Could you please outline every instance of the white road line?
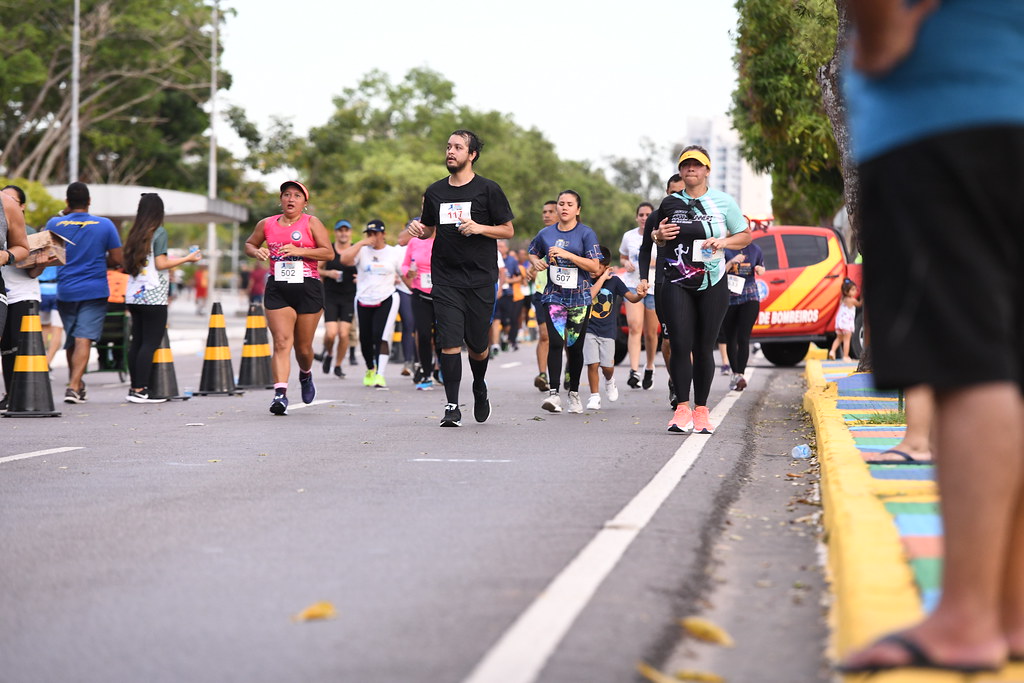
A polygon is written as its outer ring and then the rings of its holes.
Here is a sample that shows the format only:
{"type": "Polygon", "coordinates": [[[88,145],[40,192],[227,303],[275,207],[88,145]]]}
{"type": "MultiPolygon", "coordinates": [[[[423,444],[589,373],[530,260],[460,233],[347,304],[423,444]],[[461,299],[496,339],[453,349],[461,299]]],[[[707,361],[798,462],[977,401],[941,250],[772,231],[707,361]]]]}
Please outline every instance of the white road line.
{"type": "Polygon", "coordinates": [[[323,404],[334,403],[335,401],[330,399],[318,400],[320,401],[315,400],[309,404],[301,403],[289,405],[288,410],[291,411],[323,404]]]}
{"type": "MultiPolygon", "coordinates": [[[[685,440],[672,457],[639,493],[612,519],[539,595],[487,653],[463,683],[533,683],[575,620],[628,548],[683,478],[712,436],[694,433],[685,440]]],[[[710,413],[712,424],[720,424],[740,396],[740,392],[729,391],[710,413]]],[[[754,375],[752,368],[748,373],[748,379],[754,375]]]]}
{"type": "Polygon", "coordinates": [[[36,457],[60,453],[77,450],[84,449],[84,447],[62,447],[50,449],[42,450],[20,454],[8,456],[0,458],[0,463],[15,461],[36,457]]]}
{"type": "Polygon", "coordinates": [[[517,367],[522,365],[523,363],[519,361],[512,362],[504,363],[498,367],[505,369],[517,367]]]}
{"type": "Polygon", "coordinates": [[[431,458],[415,458],[410,460],[412,462],[426,462],[439,463],[443,462],[454,463],[508,463],[513,462],[509,459],[453,459],[431,458]]]}

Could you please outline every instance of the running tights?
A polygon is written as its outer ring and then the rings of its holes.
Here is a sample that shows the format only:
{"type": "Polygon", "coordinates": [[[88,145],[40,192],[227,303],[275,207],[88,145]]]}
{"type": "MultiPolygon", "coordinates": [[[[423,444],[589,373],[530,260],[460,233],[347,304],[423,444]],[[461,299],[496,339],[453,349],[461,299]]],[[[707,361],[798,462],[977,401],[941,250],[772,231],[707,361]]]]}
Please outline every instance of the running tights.
{"type": "Polygon", "coordinates": [[[131,342],[129,347],[128,360],[131,388],[149,388],[154,354],[159,347],[167,328],[168,312],[168,305],[153,305],[129,304],[127,308],[131,316],[131,342]]]}
{"type": "Polygon", "coordinates": [[[359,342],[367,370],[378,369],[380,354],[389,352],[390,346],[385,351],[382,346],[390,340],[383,339],[390,322],[394,320],[392,309],[398,297],[394,295],[384,300],[379,306],[366,306],[357,302],[357,308],[359,331],[359,342]]]}
{"type": "Polygon", "coordinates": [[[413,316],[416,322],[416,332],[419,363],[424,371],[429,374],[434,369],[434,346],[435,342],[434,327],[434,312],[433,299],[422,291],[414,289],[412,295],[413,316]]]}
{"type": "Polygon", "coordinates": [[[547,325],[549,341],[547,361],[549,384],[554,391],[562,385],[562,354],[564,348],[567,359],[566,368],[569,374],[569,391],[578,392],[584,363],[584,342],[590,316],[590,306],[579,309],[560,309],[570,312],[570,316],[552,314],[551,305],[545,304],[548,310],[547,325]],[[573,343],[566,343],[567,337],[573,343]],[[578,315],[571,315],[574,310],[578,315]]]}
{"type": "Polygon", "coordinates": [[[719,283],[705,290],[686,289],[670,283],[657,285],[656,297],[661,296],[660,315],[668,333],[671,350],[670,373],[678,401],[689,402],[691,382],[693,386],[694,406],[706,406],[716,368],[713,352],[728,304],[729,295],[724,278],[719,283]]]}
{"type": "Polygon", "coordinates": [[[727,353],[733,373],[744,374],[748,362],[751,332],[759,313],[760,305],[759,301],[749,301],[739,304],[729,305],[723,323],[723,331],[726,337],[727,353]]]}

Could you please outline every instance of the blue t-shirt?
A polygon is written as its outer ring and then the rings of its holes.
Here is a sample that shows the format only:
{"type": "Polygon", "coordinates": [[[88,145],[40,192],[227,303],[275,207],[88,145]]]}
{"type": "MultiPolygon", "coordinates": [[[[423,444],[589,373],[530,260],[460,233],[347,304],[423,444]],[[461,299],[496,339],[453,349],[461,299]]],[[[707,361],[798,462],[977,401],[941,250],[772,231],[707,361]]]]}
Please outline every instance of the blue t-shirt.
{"type": "MultiPolygon", "coordinates": [[[[548,281],[541,298],[542,303],[553,303],[568,307],[585,307],[591,304],[590,288],[593,284],[589,273],[567,259],[557,258],[555,263],[549,263],[548,281]],[[564,274],[572,275],[571,270],[575,270],[576,288],[566,288],[557,284],[552,274],[552,267],[565,268],[564,274]]],[[[601,259],[600,243],[594,231],[584,224],[578,223],[569,231],[560,231],[557,223],[543,228],[529,245],[529,253],[545,259],[551,247],[559,247],[576,255],[591,259],[601,259]]]]}
{"type": "MultiPolygon", "coordinates": [[[[519,264],[516,258],[510,253],[504,259],[505,268],[509,279],[520,274],[519,269],[519,264]]],[[[512,284],[507,282],[502,293],[503,296],[512,296],[513,294],[512,284]]]]}
{"type": "Polygon", "coordinates": [[[612,276],[602,285],[592,306],[587,334],[607,338],[616,338],[617,298],[625,295],[630,290],[618,276],[612,276]]]}
{"type": "Polygon", "coordinates": [[[744,254],[745,261],[737,265],[737,271],[728,273],[744,278],[744,284],[742,292],[735,294],[730,290],[730,298],[729,305],[737,305],[753,301],[759,301],[754,269],[755,266],[764,266],[763,252],[757,244],[752,242],[740,250],[725,249],[725,261],[727,262],[739,254],[744,254]]]}
{"type": "Polygon", "coordinates": [[[992,125],[1024,125],[1024,3],[1017,0],[943,0],[938,9],[923,21],[911,54],[890,72],[878,78],[869,78],[852,68],[851,56],[847,54],[844,85],[854,160],[861,163],[901,146],[935,135],[962,129],[992,125]]]}
{"type": "Polygon", "coordinates": [[[68,240],[66,247],[66,263],[59,271],[57,298],[63,301],[81,301],[109,297],[107,274],[107,251],[121,247],[119,233],[111,220],[84,212],[77,212],[64,216],[55,216],[48,221],[46,228],[68,240]]]}

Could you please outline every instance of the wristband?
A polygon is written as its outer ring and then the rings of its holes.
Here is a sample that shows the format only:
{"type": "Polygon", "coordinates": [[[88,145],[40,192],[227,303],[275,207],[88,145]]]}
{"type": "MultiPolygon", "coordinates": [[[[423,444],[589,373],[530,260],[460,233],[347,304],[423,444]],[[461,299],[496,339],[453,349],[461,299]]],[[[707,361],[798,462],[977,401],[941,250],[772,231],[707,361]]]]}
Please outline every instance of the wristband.
{"type": "Polygon", "coordinates": [[[4,249],[8,256],[8,259],[5,265],[9,265],[14,263],[15,262],[15,258],[13,254],[9,249],[4,249]]]}

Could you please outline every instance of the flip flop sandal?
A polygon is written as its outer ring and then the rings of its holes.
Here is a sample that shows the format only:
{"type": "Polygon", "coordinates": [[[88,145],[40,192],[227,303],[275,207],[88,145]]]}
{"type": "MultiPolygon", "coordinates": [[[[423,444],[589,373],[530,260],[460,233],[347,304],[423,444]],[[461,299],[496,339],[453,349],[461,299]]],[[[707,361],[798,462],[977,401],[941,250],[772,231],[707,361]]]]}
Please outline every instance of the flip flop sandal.
{"type": "Polygon", "coordinates": [[[866,664],[858,666],[837,666],[837,670],[844,674],[875,673],[894,669],[915,668],[948,671],[967,674],[995,672],[1002,668],[996,664],[949,664],[937,662],[930,657],[916,642],[901,634],[892,634],[879,639],[875,644],[891,644],[897,646],[905,652],[909,658],[907,662],[899,664],[866,664]]]}
{"type": "Polygon", "coordinates": [[[920,460],[916,459],[908,453],[897,449],[889,449],[879,454],[879,456],[884,456],[890,454],[899,456],[899,459],[894,458],[886,459],[873,459],[866,462],[873,464],[932,464],[932,460],[920,460]]]}

